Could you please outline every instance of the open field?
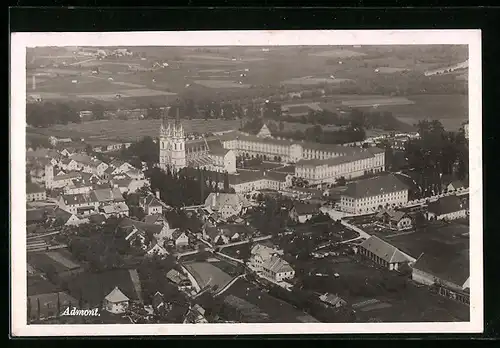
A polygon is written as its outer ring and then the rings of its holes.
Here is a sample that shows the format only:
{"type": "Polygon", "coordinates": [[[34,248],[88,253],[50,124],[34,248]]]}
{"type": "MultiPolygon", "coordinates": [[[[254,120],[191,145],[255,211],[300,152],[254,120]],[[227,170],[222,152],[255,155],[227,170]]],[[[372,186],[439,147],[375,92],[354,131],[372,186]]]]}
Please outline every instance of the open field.
{"type": "Polygon", "coordinates": [[[227,80],[195,80],[194,83],[198,84],[205,87],[212,88],[250,88],[250,84],[240,84],[236,82],[227,80]]]}
{"type": "Polygon", "coordinates": [[[297,85],[312,86],[326,84],[339,84],[343,82],[351,81],[353,81],[349,79],[335,78],[336,79],[328,78],[322,78],[318,77],[306,76],[307,77],[290,78],[292,79],[285,80],[280,83],[283,85],[297,85]]]}
{"type": "Polygon", "coordinates": [[[414,104],[414,102],[404,97],[381,97],[374,99],[366,98],[362,98],[355,100],[346,100],[342,101],[342,105],[355,108],[364,107],[377,107],[382,106],[405,105],[409,105],[414,104]]]}
{"type": "Polygon", "coordinates": [[[343,58],[343,59],[347,58],[364,56],[365,54],[360,52],[341,48],[339,49],[335,49],[327,50],[319,52],[309,53],[310,56],[328,58],[343,58]]]}
{"type": "MultiPolygon", "coordinates": [[[[161,120],[102,120],[98,121],[92,121],[79,124],[57,125],[48,128],[38,129],[28,128],[26,133],[32,133],[60,137],[83,137],[85,138],[98,135],[109,140],[117,139],[124,140],[128,139],[135,140],[146,136],[157,137],[161,124],[161,120]]],[[[195,119],[191,120],[181,120],[186,133],[201,133],[223,131],[229,131],[238,128],[240,124],[238,120],[208,120],[195,119]]]]}
{"type": "Polygon", "coordinates": [[[304,288],[321,293],[329,292],[337,294],[348,302],[356,307],[356,316],[361,322],[376,321],[394,322],[425,321],[465,321],[469,319],[469,307],[429,292],[427,287],[416,285],[404,277],[380,268],[375,267],[371,261],[356,257],[347,262],[335,262],[335,258],[311,261],[302,264],[297,273],[304,283],[304,288]],[[315,276],[315,272],[330,275],[328,276],[315,276]],[[339,278],[332,277],[333,273],[339,273],[339,278]],[[360,305],[366,301],[367,305],[360,305]]]}
{"type": "Polygon", "coordinates": [[[242,279],[239,279],[223,294],[224,298],[231,296],[242,300],[251,304],[267,315],[270,322],[279,323],[288,323],[292,322],[296,323],[308,321],[312,321],[315,320],[305,313],[295,308],[291,305],[272,296],[250,283],[242,279]]]}
{"type": "Polygon", "coordinates": [[[378,71],[376,72],[383,73],[393,73],[405,71],[407,70],[406,68],[396,67],[381,67],[377,68],[378,71]]]}

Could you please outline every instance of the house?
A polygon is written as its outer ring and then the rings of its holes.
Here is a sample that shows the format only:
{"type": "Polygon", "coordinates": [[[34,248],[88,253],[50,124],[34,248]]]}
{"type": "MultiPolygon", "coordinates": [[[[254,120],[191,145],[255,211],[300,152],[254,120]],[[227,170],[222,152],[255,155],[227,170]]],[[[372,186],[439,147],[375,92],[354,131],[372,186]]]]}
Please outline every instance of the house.
{"type": "Polygon", "coordinates": [[[277,282],[280,282],[287,279],[291,279],[295,276],[295,272],[291,266],[286,261],[275,255],[273,255],[265,261],[262,265],[262,271],[263,275],[277,282]]]}
{"type": "Polygon", "coordinates": [[[106,205],[110,203],[115,203],[124,202],[125,200],[122,194],[118,188],[98,188],[100,189],[95,189],[91,192],[90,196],[101,205],[106,205]]]}
{"type": "Polygon", "coordinates": [[[129,177],[135,180],[143,180],[145,177],[144,173],[140,170],[132,167],[133,168],[126,171],[125,170],[125,174],[129,177]]]}
{"type": "Polygon", "coordinates": [[[157,193],[157,197],[151,194],[141,200],[140,205],[140,206],[144,211],[146,215],[161,214],[163,213],[163,204],[160,202],[159,197],[159,193],[157,193]]]}
{"type": "Polygon", "coordinates": [[[240,240],[240,233],[236,230],[232,228],[227,228],[231,225],[224,227],[218,227],[214,226],[210,223],[206,223],[202,229],[202,239],[206,240],[215,245],[219,245],[226,244],[240,240]]]}
{"type": "Polygon", "coordinates": [[[63,291],[57,286],[45,279],[39,276],[28,276],[27,285],[27,307],[28,315],[27,319],[29,323],[35,320],[41,320],[58,316],[66,308],[72,306],[78,306],[78,301],[67,293],[63,291]]]}
{"type": "Polygon", "coordinates": [[[368,258],[377,264],[391,270],[398,270],[401,266],[415,261],[415,259],[399,250],[395,247],[379,238],[375,236],[371,236],[371,237],[362,242],[356,249],[359,254],[368,258]]]}
{"type": "Polygon", "coordinates": [[[88,219],[84,218],[80,218],[75,214],[73,214],[58,207],[54,210],[52,218],[53,224],[51,225],[55,227],[66,226],[77,226],[81,224],[88,223],[89,221],[88,219]]]}
{"type": "Polygon", "coordinates": [[[54,189],[63,188],[67,186],[71,186],[73,184],[73,180],[78,179],[82,177],[80,173],[76,172],[70,172],[66,174],[54,176],[51,181],[46,183],[46,187],[49,188],[54,189]]]}
{"type": "Polygon", "coordinates": [[[125,295],[123,293],[117,286],[104,298],[104,309],[111,313],[118,314],[125,313],[129,306],[130,299],[125,295]]]}
{"type": "Polygon", "coordinates": [[[168,271],[166,276],[169,281],[181,288],[187,287],[191,287],[191,283],[188,277],[175,269],[170,269],[172,270],[168,271]]]}
{"type": "Polygon", "coordinates": [[[468,305],[470,300],[470,281],[469,250],[464,250],[463,252],[455,253],[450,257],[441,254],[437,256],[426,254],[421,255],[412,267],[412,279],[417,282],[425,285],[437,287],[438,293],[443,296],[448,297],[468,305]]]}
{"type": "Polygon", "coordinates": [[[468,213],[468,207],[460,198],[455,195],[448,196],[442,197],[435,201],[428,204],[427,220],[443,220],[448,221],[467,217],[468,213]]]}
{"type": "Polygon", "coordinates": [[[325,293],[319,297],[321,301],[334,308],[339,308],[347,304],[348,303],[337,295],[329,293],[325,293]]]}
{"type": "Polygon", "coordinates": [[[186,315],[185,319],[183,323],[186,324],[193,324],[208,323],[208,322],[205,317],[205,309],[203,309],[200,305],[196,304],[194,306],[190,308],[189,312],[186,315]]]}
{"type": "Polygon", "coordinates": [[[405,212],[388,209],[389,210],[384,210],[376,214],[376,219],[382,224],[388,228],[395,229],[400,231],[410,229],[412,228],[412,220],[410,216],[405,212]]]}
{"type": "Polygon", "coordinates": [[[129,215],[129,207],[123,202],[119,202],[117,203],[113,203],[105,205],[99,208],[100,212],[104,215],[106,219],[110,217],[110,216],[121,217],[128,217],[129,215]]]}
{"type": "Polygon", "coordinates": [[[304,223],[309,220],[314,216],[320,213],[320,206],[316,204],[311,204],[296,202],[294,202],[294,205],[290,211],[289,216],[291,220],[297,223],[304,223]]]}
{"type": "Polygon", "coordinates": [[[163,256],[167,254],[168,254],[166,249],[164,247],[157,243],[156,243],[150,247],[146,250],[146,255],[151,256],[157,255],[159,256],[163,256]]]}
{"type": "Polygon", "coordinates": [[[353,214],[362,214],[370,213],[387,208],[393,208],[408,202],[408,187],[392,174],[387,175],[383,175],[350,183],[347,185],[347,189],[341,194],[340,209],[345,212],[353,214]]]}
{"type": "Polygon", "coordinates": [[[76,194],[72,195],[63,195],[59,197],[58,202],[58,207],[74,215],[89,215],[97,212],[98,208],[98,202],[91,196],[80,194],[76,194]]]}
{"type": "Polygon", "coordinates": [[[274,255],[283,255],[283,251],[260,244],[255,244],[252,248],[250,254],[249,262],[249,266],[254,270],[258,272],[262,271],[262,269],[264,262],[274,255]]]}
{"type": "Polygon", "coordinates": [[[110,164],[110,168],[113,168],[112,174],[125,173],[131,170],[137,170],[136,168],[127,162],[122,161],[118,160],[113,160],[110,164]]]}
{"type": "Polygon", "coordinates": [[[172,239],[174,242],[176,247],[184,247],[189,245],[189,239],[187,235],[184,231],[179,230],[175,230],[172,234],[172,239]]]}
{"type": "Polygon", "coordinates": [[[219,215],[223,220],[227,220],[229,217],[241,215],[246,213],[247,208],[251,206],[250,202],[241,194],[221,193],[210,193],[205,202],[205,209],[211,213],[215,213],[219,215]]]}
{"type": "Polygon", "coordinates": [[[26,186],[26,200],[29,201],[37,201],[46,200],[46,192],[44,188],[34,183],[27,183],[26,186]]]}
{"type": "Polygon", "coordinates": [[[124,218],[120,223],[120,227],[123,229],[124,233],[125,240],[129,241],[132,245],[138,238],[140,240],[143,246],[143,249],[147,249],[150,244],[145,242],[149,241],[152,242],[155,240],[160,243],[166,239],[170,239],[174,230],[170,229],[168,225],[150,224],[128,218],[124,218]]]}
{"type": "Polygon", "coordinates": [[[92,189],[92,185],[89,183],[84,182],[83,179],[73,179],[70,184],[64,187],[64,193],[68,195],[81,194],[89,194],[92,189]]]}
{"type": "Polygon", "coordinates": [[[72,159],[69,157],[62,157],[58,164],[61,168],[62,169],[66,171],[76,171],[80,169],[78,162],[73,159],[72,159]]]}
{"type": "Polygon", "coordinates": [[[446,190],[448,192],[452,192],[461,191],[465,189],[466,189],[466,187],[463,182],[456,180],[457,181],[453,181],[447,185],[446,190]]]}
{"type": "Polygon", "coordinates": [[[144,217],[144,222],[148,224],[155,224],[164,225],[168,225],[168,222],[166,218],[161,214],[154,214],[152,215],[148,215],[144,217]]]}

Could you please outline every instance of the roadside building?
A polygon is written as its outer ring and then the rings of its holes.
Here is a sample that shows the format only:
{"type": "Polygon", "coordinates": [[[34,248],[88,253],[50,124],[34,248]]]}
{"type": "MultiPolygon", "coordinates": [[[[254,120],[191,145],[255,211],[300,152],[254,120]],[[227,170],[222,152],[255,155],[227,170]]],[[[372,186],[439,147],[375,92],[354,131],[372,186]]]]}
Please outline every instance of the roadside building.
{"type": "Polygon", "coordinates": [[[216,213],[221,219],[226,220],[231,217],[240,215],[245,213],[247,209],[251,206],[250,202],[241,194],[222,193],[210,193],[205,202],[205,208],[211,213],[216,213]]]}
{"type": "Polygon", "coordinates": [[[280,282],[284,280],[291,279],[295,276],[295,270],[291,267],[289,263],[277,256],[273,255],[262,264],[262,271],[263,275],[277,282],[280,282]]]}
{"type": "Polygon", "coordinates": [[[347,185],[347,188],[341,195],[340,207],[342,211],[354,214],[366,214],[381,210],[385,208],[394,208],[408,202],[408,187],[392,174],[381,176],[358,181],[347,185]]]}
{"type": "Polygon", "coordinates": [[[259,272],[263,270],[263,266],[264,262],[271,258],[271,256],[276,255],[283,255],[283,251],[260,244],[255,244],[252,248],[250,253],[249,264],[252,269],[259,272]]]}
{"type": "Polygon", "coordinates": [[[118,314],[124,313],[128,308],[130,299],[125,295],[123,293],[117,286],[104,298],[104,309],[111,313],[118,314]]]}
{"type": "Polygon", "coordinates": [[[320,300],[325,303],[329,306],[335,308],[339,308],[347,304],[347,302],[338,296],[339,295],[328,293],[322,294],[324,295],[319,296],[320,300]]]}
{"type": "Polygon", "coordinates": [[[46,193],[45,188],[42,187],[34,183],[27,183],[26,186],[26,200],[29,201],[37,201],[46,200],[46,193]]]}
{"type": "Polygon", "coordinates": [[[461,218],[467,217],[468,207],[460,198],[454,195],[442,197],[435,201],[429,203],[427,210],[428,210],[427,215],[428,220],[442,220],[449,221],[461,218]]]}
{"type": "MultiPolygon", "coordinates": [[[[151,194],[146,197],[142,199],[140,203],[140,207],[143,208],[144,211],[146,215],[163,214],[163,204],[160,202],[159,197],[155,197],[155,196],[151,194]]],[[[159,196],[159,192],[157,195],[159,196]]]]}
{"type": "Polygon", "coordinates": [[[399,231],[411,229],[412,227],[412,220],[410,216],[405,212],[388,209],[377,213],[376,218],[379,223],[390,229],[400,230],[399,231]]]}
{"type": "Polygon", "coordinates": [[[395,247],[379,238],[375,236],[371,236],[371,237],[362,242],[357,248],[359,254],[362,255],[371,260],[375,263],[390,270],[398,270],[401,266],[415,261],[415,259],[399,250],[395,247]]]}
{"type": "Polygon", "coordinates": [[[294,207],[289,211],[289,216],[291,220],[297,223],[304,223],[311,219],[314,216],[320,213],[320,206],[316,204],[312,204],[304,203],[294,202],[294,207]]]}
{"type": "Polygon", "coordinates": [[[424,254],[417,260],[413,266],[412,273],[412,279],[417,282],[423,284],[433,287],[437,287],[437,290],[440,295],[456,300],[465,304],[469,305],[470,301],[470,281],[469,258],[469,250],[457,254],[456,253],[449,257],[442,255],[436,256],[424,254]]]}

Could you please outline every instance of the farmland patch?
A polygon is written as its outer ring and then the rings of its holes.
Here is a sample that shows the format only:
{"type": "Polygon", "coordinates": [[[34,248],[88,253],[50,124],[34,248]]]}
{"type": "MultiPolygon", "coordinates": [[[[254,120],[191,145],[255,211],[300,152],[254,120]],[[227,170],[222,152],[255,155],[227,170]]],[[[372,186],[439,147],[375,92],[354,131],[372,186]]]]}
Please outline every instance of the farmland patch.
{"type": "Polygon", "coordinates": [[[245,84],[240,84],[236,82],[232,81],[222,80],[195,80],[194,83],[198,84],[205,87],[212,88],[249,88],[250,86],[251,85],[245,84]]]}
{"type": "Polygon", "coordinates": [[[319,52],[309,53],[309,56],[319,57],[330,58],[346,58],[364,56],[365,54],[363,53],[349,50],[341,49],[330,49],[332,50],[328,50],[319,52]]]}

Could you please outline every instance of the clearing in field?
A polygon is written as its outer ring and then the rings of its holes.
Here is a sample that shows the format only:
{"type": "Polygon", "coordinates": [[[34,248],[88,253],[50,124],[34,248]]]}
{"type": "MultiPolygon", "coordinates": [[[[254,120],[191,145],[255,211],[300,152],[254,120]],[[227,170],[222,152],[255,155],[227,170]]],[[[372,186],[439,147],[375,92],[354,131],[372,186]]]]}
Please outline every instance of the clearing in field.
{"type": "Polygon", "coordinates": [[[383,73],[393,73],[406,71],[409,70],[405,68],[393,67],[378,67],[376,70],[376,72],[383,73]]]}
{"type": "Polygon", "coordinates": [[[349,50],[339,49],[331,49],[333,50],[329,50],[320,52],[309,53],[310,56],[329,58],[346,58],[364,56],[365,54],[363,53],[349,50]]]}
{"type": "Polygon", "coordinates": [[[232,81],[220,80],[195,80],[194,83],[198,84],[205,87],[212,88],[248,88],[251,86],[248,84],[240,84],[236,82],[232,81]]]}
{"type": "Polygon", "coordinates": [[[290,85],[305,85],[312,86],[310,85],[331,84],[339,84],[343,82],[349,81],[353,81],[349,79],[335,78],[320,78],[308,76],[306,76],[307,77],[293,78],[289,79],[281,82],[281,84],[290,85]]]}
{"type": "Polygon", "coordinates": [[[379,106],[402,105],[410,105],[415,103],[407,98],[401,97],[384,97],[382,98],[370,99],[350,100],[346,100],[342,101],[342,106],[355,107],[369,107],[379,106]]]}

